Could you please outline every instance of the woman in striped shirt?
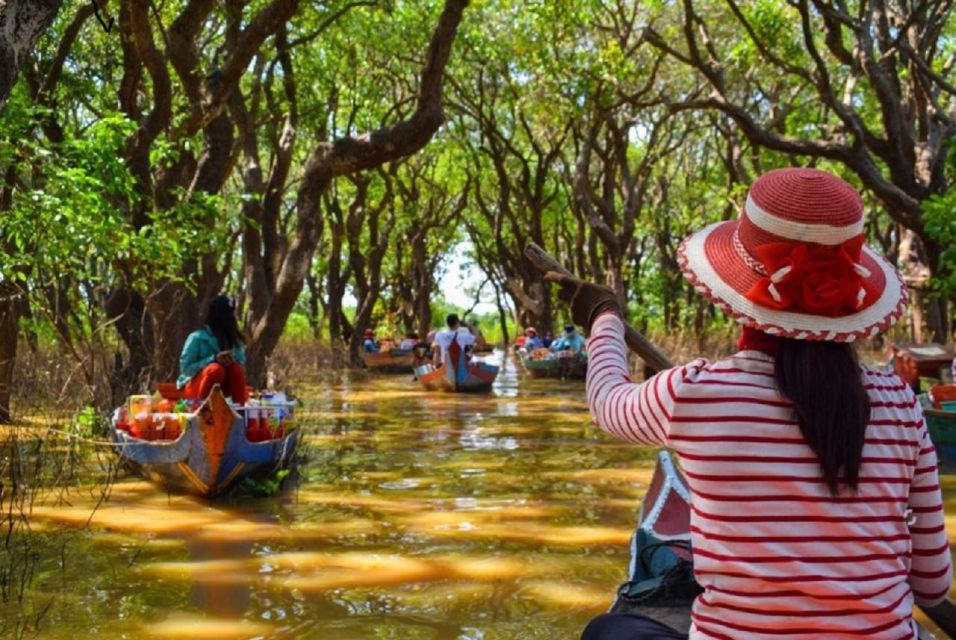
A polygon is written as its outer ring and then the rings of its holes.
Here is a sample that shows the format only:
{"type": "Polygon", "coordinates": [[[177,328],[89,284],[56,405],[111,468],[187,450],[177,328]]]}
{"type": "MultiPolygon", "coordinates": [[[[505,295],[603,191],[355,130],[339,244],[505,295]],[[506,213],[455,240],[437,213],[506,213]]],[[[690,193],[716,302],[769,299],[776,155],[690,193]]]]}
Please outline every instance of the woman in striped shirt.
{"type": "MultiPolygon", "coordinates": [[[[887,329],[902,313],[906,293],[894,267],[863,245],[863,203],[858,193],[840,178],[812,169],[781,169],[761,176],[752,186],[741,219],[710,226],[686,239],[679,252],[682,269],[697,291],[745,326],[735,355],[716,362],[700,360],[662,372],[640,385],[630,382],[621,310],[611,290],[550,272],[578,323],[590,328],[587,394],[593,418],[608,433],[637,443],[672,448],[678,455],[692,492],[691,531],[696,579],[705,590],[694,603],[689,638],[727,640],[915,639],[914,603],[945,625],[952,574],[935,453],[913,392],[896,376],[860,366],[849,343],[887,329]]],[[[584,633],[587,640],[687,638],[669,627],[639,616],[607,615],[595,620],[584,633]]]]}

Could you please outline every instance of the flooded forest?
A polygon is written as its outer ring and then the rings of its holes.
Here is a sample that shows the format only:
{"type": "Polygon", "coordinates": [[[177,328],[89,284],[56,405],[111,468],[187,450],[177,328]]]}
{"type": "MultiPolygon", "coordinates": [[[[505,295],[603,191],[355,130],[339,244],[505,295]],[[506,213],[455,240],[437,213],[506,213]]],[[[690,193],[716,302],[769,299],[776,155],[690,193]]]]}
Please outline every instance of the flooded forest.
{"type": "MultiPolygon", "coordinates": [[[[765,612],[714,598],[744,584],[704,578],[708,560],[737,557],[745,532],[760,562],[805,565],[849,542],[824,526],[812,536],[837,546],[774,559],[803,525],[776,539],[770,524],[706,531],[699,512],[723,500],[700,490],[714,480],[692,463],[708,457],[689,446],[726,437],[662,426],[713,401],[724,421],[754,424],[738,448],[764,455],[785,438],[714,390],[686,399],[679,388],[708,364],[747,349],[770,353],[767,371],[720,364],[745,396],[764,377],[781,395],[758,406],[791,407],[778,342],[840,343],[872,374],[858,390],[871,393],[855,453],[828,472],[825,440],[813,441],[802,408],[783,422],[823,476],[809,501],[854,507],[878,481],[941,497],[941,508],[899,497],[899,521],[940,511],[936,535],[956,537],[956,84],[956,2],[949,0],[366,0],[0,0],[0,638],[287,638],[449,640],[578,639],[596,615],[653,600],[638,588],[642,570],[671,581],[682,566],[706,591],[676,638],[760,638],[765,612]],[[892,424],[926,436],[904,445],[935,458],[894,459],[868,448],[902,443],[892,424]],[[710,229],[729,229],[722,249],[689,240],[710,229]],[[673,499],[679,501],[678,530],[666,530],[673,499]],[[841,193],[852,206],[845,220],[835,213],[841,193]],[[705,606],[728,612],[716,623],[700,611],[705,606]]],[[[859,619],[892,611],[941,640],[955,629],[914,581],[892,604],[867,590],[874,610],[836,609],[859,619]]],[[[894,557],[909,571],[927,552],[916,538],[890,553],[876,542],[886,531],[860,530],[852,548],[863,559],[894,557]]],[[[769,464],[735,496],[750,505],[794,478],[769,464]]],[[[821,636],[790,612],[792,640],[821,636]]],[[[743,483],[748,458],[721,479],[743,483]]],[[[830,637],[898,638],[871,631],[830,637]]],[[[782,587],[772,575],[760,595],[782,587]]]]}

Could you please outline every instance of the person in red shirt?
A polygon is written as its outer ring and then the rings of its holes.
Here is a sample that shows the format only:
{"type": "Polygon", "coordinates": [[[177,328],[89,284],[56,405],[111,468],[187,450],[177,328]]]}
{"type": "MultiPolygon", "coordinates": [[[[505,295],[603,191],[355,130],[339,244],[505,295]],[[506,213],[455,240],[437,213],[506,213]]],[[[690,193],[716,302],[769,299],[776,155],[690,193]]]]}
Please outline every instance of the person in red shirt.
{"type": "Polygon", "coordinates": [[[695,577],[704,591],[694,602],[689,636],[649,618],[622,614],[600,616],[584,631],[584,640],[655,640],[659,638],[762,640],[781,637],[790,640],[916,640],[918,631],[912,616],[914,603],[953,630],[952,605],[946,599],[953,577],[935,451],[913,392],[898,376],[859,365],[851,343],[887,329],[902,313],[907,293],[895,268],[863,244],[863,201],[851,184],[816,169],[782,169],[765,174],[753,183],[740,219],[710,225],[683,241],[679,254],[680,266],[696,291],[744,326],[736,354],[713,363],[701,359],[661,372],[639,385],[629,378],[622,310],[612,290],[555,273],[546,276],[560,285],[559,295],[570,303],[575,322],[590,329],[587,395],[594,422],[611,434],[636,443],[670,448],[677,453],[692,493],[691,530],[695,577]]]}

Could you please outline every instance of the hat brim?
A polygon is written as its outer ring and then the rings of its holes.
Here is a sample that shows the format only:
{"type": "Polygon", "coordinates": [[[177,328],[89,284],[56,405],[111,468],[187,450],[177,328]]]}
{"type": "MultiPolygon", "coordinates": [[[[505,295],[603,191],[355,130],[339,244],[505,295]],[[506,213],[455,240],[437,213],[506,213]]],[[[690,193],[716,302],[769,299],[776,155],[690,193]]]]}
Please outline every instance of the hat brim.
{"type": "Polygon", "coordinates": [[[756,328],[769,334],[798,339],[848,342],[872,336],[887,329],[902,315],[907,298],[906,289],[896,269],[884,259],[865,245],[859,262],[871,273],[866,279],[872,289],[880,292],[879,296],[866,307],[852,314],[832,317],[778,310],[757,304],[744,295],[762,278],[739,255],[733,246],[733,235],[739,222],[735,220],[713,224],[691,235],[682,242],[678,252],[678,262],[684,274],[699,293],[741,324],[756,328]]]}

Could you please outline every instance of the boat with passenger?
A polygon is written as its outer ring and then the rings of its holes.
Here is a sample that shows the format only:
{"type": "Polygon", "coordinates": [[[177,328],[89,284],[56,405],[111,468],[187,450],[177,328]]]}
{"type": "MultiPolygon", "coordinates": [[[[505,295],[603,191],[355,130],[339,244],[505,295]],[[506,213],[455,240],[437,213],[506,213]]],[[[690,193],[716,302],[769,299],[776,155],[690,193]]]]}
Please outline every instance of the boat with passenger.
{"type": "Polygon", "coordinates": [[[455,344],[451,348],[452,353],[451,364],[447,362],[438,367],[428,364],[422,365],[414,370],[420,382],[425,389],[431,391],[456,392],[483,392],[490,391],[499,371],[499,367],[467,358],[463,351],[456,353],[460,349],[455,344]]]}
{"type": "Polygon", "coordinates": [[[298,444],[300,431],[295,422],[295,404],[280,394],[263,394],[242,405],[235,405],[225,397],[218,384],[203,401],[184,401],[173,383],[165,383],[159,389],[165,396],[134,395],[113,413],[111,433],[120,459],[135,472],[172,492],[184,492],[206,497],[221,495],[243,478],[265,479],[290,466],[298,444]]]}
{"type": "Polygon", "coordinates": [[[390,349],[385,351],[362,353],[362,360],[365,367],[370,371],[378,373],[393,373],[397,374],[413,372],[418,358],[413,350],[390,349]]]}
{"type": "Polygon", "coordinates": [[[581,380],[585,379],[587,371],[587,353],[566,351],[553,352],[545,348],[540,348],[530,353],[519,352],[519,358],[523,368],[532,378],[574,379],[581,380]]]}

